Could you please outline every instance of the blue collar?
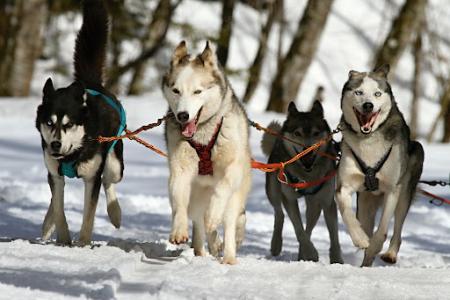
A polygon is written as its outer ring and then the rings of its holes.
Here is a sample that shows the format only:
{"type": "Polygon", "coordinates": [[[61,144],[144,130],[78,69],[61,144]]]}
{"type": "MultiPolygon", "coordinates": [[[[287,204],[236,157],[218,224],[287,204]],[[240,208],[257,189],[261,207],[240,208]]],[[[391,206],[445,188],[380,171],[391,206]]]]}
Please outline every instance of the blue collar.
{"type": "MultiPolygon", "coordinates": [[[[87,93],[93,96],[99,96],[108,104],[117,111],[120,117],[120,124],[119,128],[117,132],[117,136],[121,135],[125,129],[126,125],[126,114],[124,109],[120,102],[116,103],[113,99],[98,91],[91,89],[84,89],[87,93]]],[[[61,162],[59,170],[60,174],[65,176],[69,178],[74,178],[78,176],[75,165],[76,161],[70,161],[66,162],[61,162]]],[[[118,140],[112,142],[108,150],[108,153],[113,150],[118,140]]]]}

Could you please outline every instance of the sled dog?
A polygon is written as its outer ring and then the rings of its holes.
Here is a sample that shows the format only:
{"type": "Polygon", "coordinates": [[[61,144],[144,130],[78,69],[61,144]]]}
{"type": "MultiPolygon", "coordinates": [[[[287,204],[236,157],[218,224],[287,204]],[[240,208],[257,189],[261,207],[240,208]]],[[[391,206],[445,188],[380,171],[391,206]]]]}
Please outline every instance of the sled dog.
{"type": "Polygon", "coordinates": [[[83,24],[77,37],[74,57],[75,81],[67,87],[55,89],[51,79],[47,79],[43,91],[43,100],[37,111],[36,126],[40,134],[45,164],[48,170],[48,181],[52,195],[51,202],[43,224],[42,233],[43,239],[49,239],[56,228],[58,244],[71,244],[71,239],[64,211],[64,194],[65,176],[82,178],[85,186],[83,219],[79,239],[80,246],[90,244],[91,240],[95,213],[100,189],[102,183],[106,193],[108,214],[112,224],[119,229],[121,220],[121,211],[115,192],[115,184],[121,180],[123,172],[123,142],[100,144],[94,139],[99,136],[115,136],[123,130],[125,121],[124,111],[118,100],[102,86],[103,69],[105,61],[108,30],[108,19],[106,10],[101,0],[84,0],[83,5],[83,24]]]}
{"type": "MultiPolygon", "coordinates": [[[[338,234],[337,208],[334,200],[335,178],[305,189],[297,189],[278,181],[278,172],[266,173],[266,194],[274,210],[275,223],[271,244],[271,253],[274,257],[280,254],[282,247],[282,232],[284,220],[283,206],[284,207],[294,227],[299,246],[298,260],[305,260],[318,261],[318,253],[310,239],[312,231],[322,211],[323,211],[330,238],[330,263],[343,263],[338,234]],[[306,203],[306,230],[304,229],[297,200],[303,196],[306,203]]],[[[292,101],[288,107],[288,116],[282,126],[276,122],[270,123],[269,128],[298,143],[296,144],[272,135],[265,133],[262,140],[262,148],[264,153],[269,156],[268,163],[274,163],[286,161],[330,134],[330,129],[324,117],[322,105],[319,101],[315,101],[310,112],[299,112],[292,101]]],[[[320,156],[318,152],[313,151],[292,164],[286,166],[284,173],[288,183],[309,182],[319,180],[334,172],[336,168],[336,162],[328,157],[320,156]]],[[[337,156],[337,145],[333,140],[319,147],[319,153],[327,153],[331,156],[337,156]]]]}
{"type": "Polygon", "coordinates": [[[377,254],[381,251],[386,238],[390,219],[395,215],[394,231],[389,248],[381,257],[385,262],[395,263],[401,242],[401,230],[415,192],[418,181],[421,175],[424,157],[424,153],[421,144],[410,139],[410,131],[395,101],[392,90],[387,78],[390,66],[385,65],[371,72],[350,71],[348,79],[343,88],[341,101],[343,130],[342,153],[342,158],[339,166],[336,197],[343,220],[355,246],[366,250],[362,266],[371,266],[377,254]],[[382,207],[381,217],[377,230],[373,232],[377,210],[382,207]],[[352,209],[352,195],[357,192],[357,208],[356,217],[352,209]]]}
{"type": "Polygon", "coordinates": [[[169,106],[169,112],[175,116],[166,122],[165,134],[168,152],[170,172],[169,185],[169,194],[172,211],[172,228],[169,241],[178,244],[188,242],[188,220],[192,218],[193,224],[192,245],[195,255],[205,256],[204,241],[206,237],[210,254],[217,257],[223,249],[223,263],[230,264],[236,263],[236,250],[243,240],[246,220],[245,207],[247,196],[251,186],[251,164],[249,142],[249,128],[246,114],[225,76],[214,51],[208,41],[202,53],[194,57],[188,54],[186,44],[183,40],[173,52],[169,72],[163,77],[162,89],[169,106]],[[223,224],[224,235],[223,246],[217,230],[223,224]]]}

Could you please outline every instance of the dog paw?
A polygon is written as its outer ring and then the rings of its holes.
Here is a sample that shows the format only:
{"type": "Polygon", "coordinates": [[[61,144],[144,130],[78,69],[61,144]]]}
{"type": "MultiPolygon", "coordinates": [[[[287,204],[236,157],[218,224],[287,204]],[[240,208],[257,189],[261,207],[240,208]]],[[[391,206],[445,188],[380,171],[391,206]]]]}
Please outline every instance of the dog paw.
{"type": "Polygon", "coordinates": [[[330,264],[342,264],[344,263],[341,252],[340,248],[338,249],[330,249],[329,260],[330,258],[330,264]]]}
{"type": "Polygon", "coordinates": [[[397,259],[397,255],[395,253],[389,252],[385,252],[387,253],[382,254],[380,258],[385,262],[389,264],[396,264],[397,259]]]}
{"type": "Polygon", "coordinates": [[[194,255],[197,256],[206,256],[206,251],[203,249],[195,249],[194,247],[194,255]]]}
{"type": "Polygon", "coordinates": [[[69,246],[73,243],[72,242],[69,234],[66,234],[60,235],[58,233],[56,243],[60,245],[69,246]]]}
{"type": "Polygon", "coordinates": [[[189,241],[189,236],[187,228],[186,229],[182,229],[178,228],[179,229],[174,229],[170,235],[169,239],[170,243],[175,244],[183,244],[189,241]]]}
{"type": "Polygon", "coordinates": [[[366,234],[361,228],[359,228],[350,233],[353,244],[357,247],[361,249],[366,249],[369,247],[370,243],[369,237],[366,234]]]}
{"type": "Polygon", "coordinates": [[[118,201],[112,201],[107,207],[107,211],[109,218],[111,222],[115,228],[119,229],[121,224],[121,209],[119,204],[118,201]]]}
{"type": "Polygon", "coordinates": [[[235,265],[239,262],[237,260],[236,257],[224,257],[221,262],[222,264],[235,265]]]}

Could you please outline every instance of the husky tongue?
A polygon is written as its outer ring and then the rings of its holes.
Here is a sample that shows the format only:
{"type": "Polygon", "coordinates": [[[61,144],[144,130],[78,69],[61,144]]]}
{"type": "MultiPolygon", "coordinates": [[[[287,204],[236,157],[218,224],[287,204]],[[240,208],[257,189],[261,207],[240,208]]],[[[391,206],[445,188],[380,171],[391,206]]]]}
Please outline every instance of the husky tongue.
{"type": "Polygon", "coordinates": [[[195,119],[190,122],[183,125],[182,128],[182,132],[181,132],[184,137],[188,138],[192,138],[195,133],[197,129],[196,119],[195,121],[195,119]]]}

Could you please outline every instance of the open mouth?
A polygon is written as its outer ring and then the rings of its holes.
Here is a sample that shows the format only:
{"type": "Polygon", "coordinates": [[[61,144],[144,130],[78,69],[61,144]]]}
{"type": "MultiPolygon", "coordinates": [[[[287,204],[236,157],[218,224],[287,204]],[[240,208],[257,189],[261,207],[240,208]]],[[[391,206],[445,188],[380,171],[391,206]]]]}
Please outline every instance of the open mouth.
{"type": "Polygon", "coordinates": [[[378,116],[380,111],[367,113],[362,113],[354,107],[353,108],[356,116],[359,123],[361,132],[364,134],[369,134],[372,130],[372,128],[378,116]]]}
{"type": "MultiPolygon", "coordinates": [[[[317,155],[316,152],[317,151],[312,151],[300,158],[300,161],[304,167],[307,172],[311,171],[317,155]]],[[[304,150],[308,148],[309,147],[305,147],[305,148],[299,151],[297,150],[299,149],[295,149],[297,153],[299,153],[304,150]]]]}
{"type": "Polygon", "coordinates": [[[191,121],[181,124],[181,133],[185,138],[190,139],[193,137],[197,130],[197,125],[202,111],[203,105],[198,112],[195,118],[191,121]]]}

